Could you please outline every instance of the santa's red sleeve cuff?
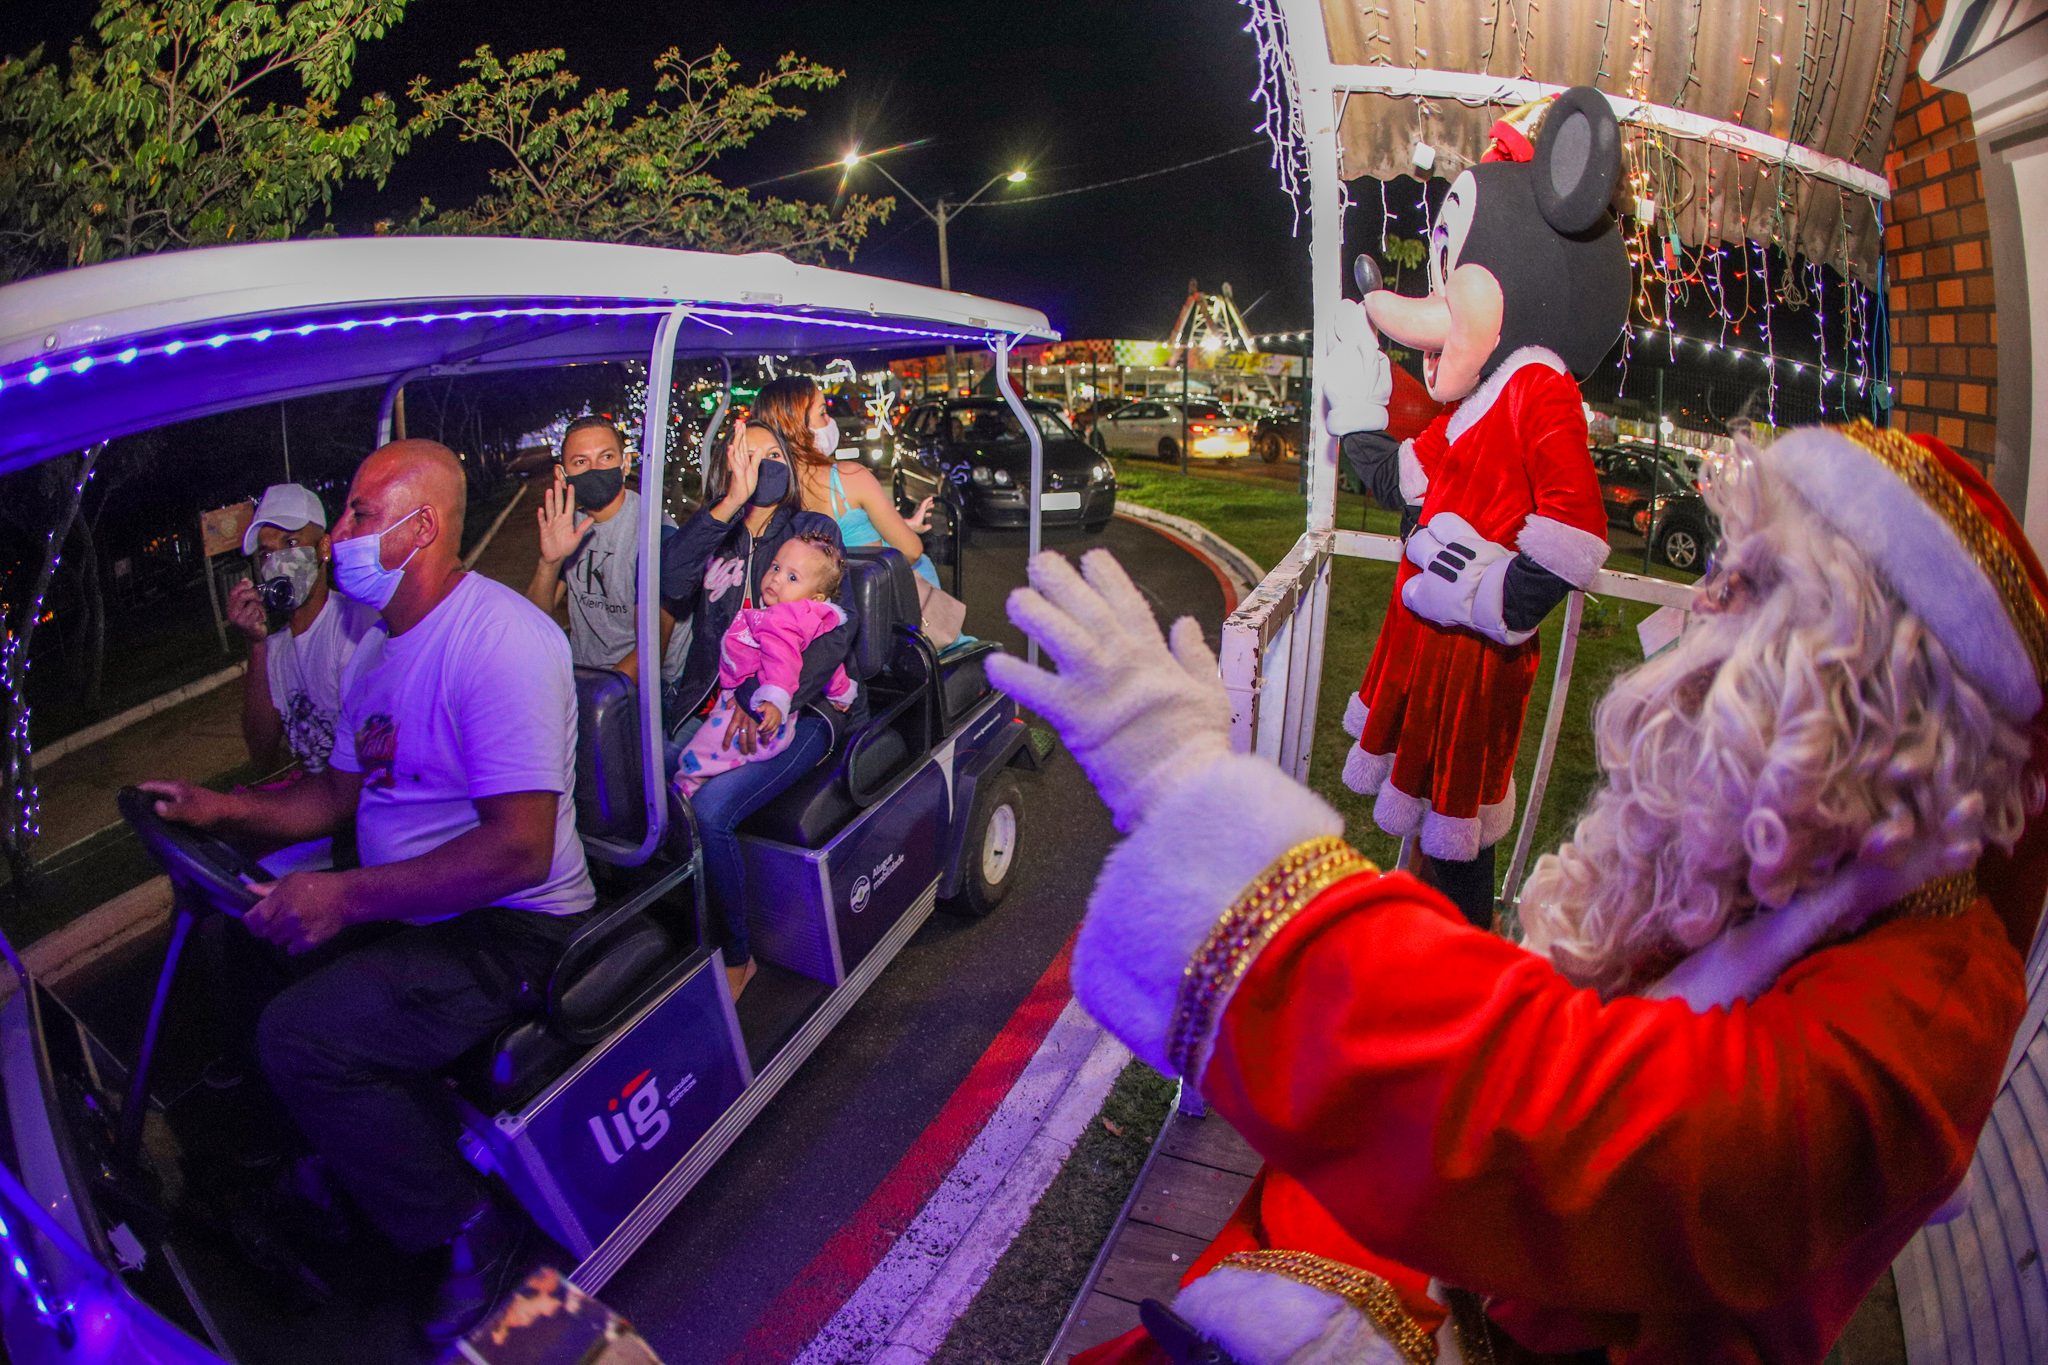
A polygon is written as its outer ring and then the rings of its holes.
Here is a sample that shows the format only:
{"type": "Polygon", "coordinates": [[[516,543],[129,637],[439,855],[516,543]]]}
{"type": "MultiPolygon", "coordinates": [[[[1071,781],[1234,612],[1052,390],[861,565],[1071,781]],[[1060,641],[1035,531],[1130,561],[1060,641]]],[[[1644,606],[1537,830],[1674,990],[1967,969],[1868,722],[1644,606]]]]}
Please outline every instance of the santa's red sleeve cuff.
{"type": "Polygon", "coordinates": [[[1230,753],[1199,769],[1148,812],[1142,824],[1106,858],[1075,948],[1072,973],[1076,996],[1092,1015],[1145,1061],[1167,1075],[1179,1072],[1169,1059],[1168,1039],[1187,966],[1227,908],[1283,853],[1319,836],[1341,836],[1344,820],[1333,808],[1263,758],[1230,753]]]}

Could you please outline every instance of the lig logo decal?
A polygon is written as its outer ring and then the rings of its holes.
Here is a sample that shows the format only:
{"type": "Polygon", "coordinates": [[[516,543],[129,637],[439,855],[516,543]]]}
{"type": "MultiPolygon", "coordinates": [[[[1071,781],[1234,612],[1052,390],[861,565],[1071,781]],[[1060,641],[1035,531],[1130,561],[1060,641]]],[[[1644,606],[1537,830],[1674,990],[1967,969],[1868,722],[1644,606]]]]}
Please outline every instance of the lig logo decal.
{"type": "Polygon", "coordinates": [[[675,1105],[698,1084],[694,1074],[687,1075],[663,1097],[659,1083],[650,1069],[633,1078],[607,1106],[608,1115],[591,1116],[586,1120],[606,1165],[617,1164],[626,1152],[638,1147],[650,1151],[668,1132],[671,1125],[666,1109],[675,1105]],[[622,1099],[625,1103],[624,1113],[619,1111],[622,1099]]]}

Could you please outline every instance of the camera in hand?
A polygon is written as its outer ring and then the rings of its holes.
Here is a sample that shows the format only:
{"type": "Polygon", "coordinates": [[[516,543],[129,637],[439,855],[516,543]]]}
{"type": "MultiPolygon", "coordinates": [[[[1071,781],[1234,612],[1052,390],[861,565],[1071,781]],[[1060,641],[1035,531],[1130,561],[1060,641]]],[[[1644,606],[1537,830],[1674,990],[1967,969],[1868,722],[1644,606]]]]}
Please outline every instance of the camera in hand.
{"type": "Polygon", "coordinates": [[[294,586],[289,578],[280,576],[257,584],[256,591],[265,608],[273,613],[290,613],[294,608],[294,586]]]}

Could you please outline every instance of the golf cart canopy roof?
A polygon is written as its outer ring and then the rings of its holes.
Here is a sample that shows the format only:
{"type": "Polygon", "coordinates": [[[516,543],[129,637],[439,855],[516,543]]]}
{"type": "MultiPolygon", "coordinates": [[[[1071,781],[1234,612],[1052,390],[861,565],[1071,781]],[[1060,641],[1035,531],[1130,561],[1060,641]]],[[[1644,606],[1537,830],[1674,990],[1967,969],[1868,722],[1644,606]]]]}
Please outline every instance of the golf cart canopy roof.
{"type": "Polygon", "coordinates": [[[265,243],[166,253],[55,273],[0,288],[0,473],[123,435],[214,413],[323,392],[386,385],[404,376],[463,373],[647,358],[662,319],[681,309],[676,355],[789,355],[1059,338],[1039,311],[976,297],[791,262],[773,254],[727,255],[594,243],[508,238],[368,238],[265,243]]]}

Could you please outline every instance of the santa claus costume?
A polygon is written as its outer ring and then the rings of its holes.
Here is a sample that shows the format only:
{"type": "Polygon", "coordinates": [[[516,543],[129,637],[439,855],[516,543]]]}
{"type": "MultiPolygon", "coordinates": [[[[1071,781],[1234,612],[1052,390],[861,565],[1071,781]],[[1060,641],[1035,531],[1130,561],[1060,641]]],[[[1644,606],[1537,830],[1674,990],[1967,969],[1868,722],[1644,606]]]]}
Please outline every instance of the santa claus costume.
{"type": "MultiPolygon", "coordinates": [[[[2048,886],[2048,820],[2039,819],[2042,678],[2048,675],[2048,581],[2010,514],[1977,473],[1945,448],[1865,426],[1794,433],[1757,457],[1797,493],[1798,515],[1857,546],[1904,624],[1867,645],[1881,653],[1916,629],[1932,639],[1913,657],[1953,670],[2006,748],[1988,786],[2029,788],[2025,822],[1968,826],[1985,802],[1971,796],[1882,859],[1854,855],[1780,907],[1741,910],[1656,987],[1609,992],[1577,984],[1551,959],[1466,924],[1443,897],[1403,873],[1381,874],[1343,842],[1339,815],[1263,759],[1227,752],[1228,709],[1198,627],[1184,619],[1163,642],[1142,599],[1105,551],[1084,559],[1085,580],[1055,555],[1040,556],[1010,612],[1055,657],[1057,676],[999,657],[991,677],[1058,725],[1129,837],[1106,861],[1074,954],[1076,996],[1142,1059],[1198,1088],[1269,1163],[1230,1225],[1190,1274],[1174,1310],[1243,1365],[1512,1359],[1526,1352],[1601,1352],[1611,1361],[1819,1362],[1877,1276],[1962,1183],[2026,1000],[2021,964],[2048,886]]],[[[1766,629],[1775,610],[1768,558],[1703,589],[1703,612],[1749,592],[1761,603],[1745,628],[1766,629]]],[[[1164,1365],[1166,1354],[1142,1330],[1078,1357],[1080,1365],[1164,1365]]],[[[1931,675],[1894,651],[1902,690],[1931,675]]],[[[1892,697],[1912,717],[1948,699],[1892,697]]],[[[1688,704],[1748,678],[1713,676],[1688,704]]]]}

